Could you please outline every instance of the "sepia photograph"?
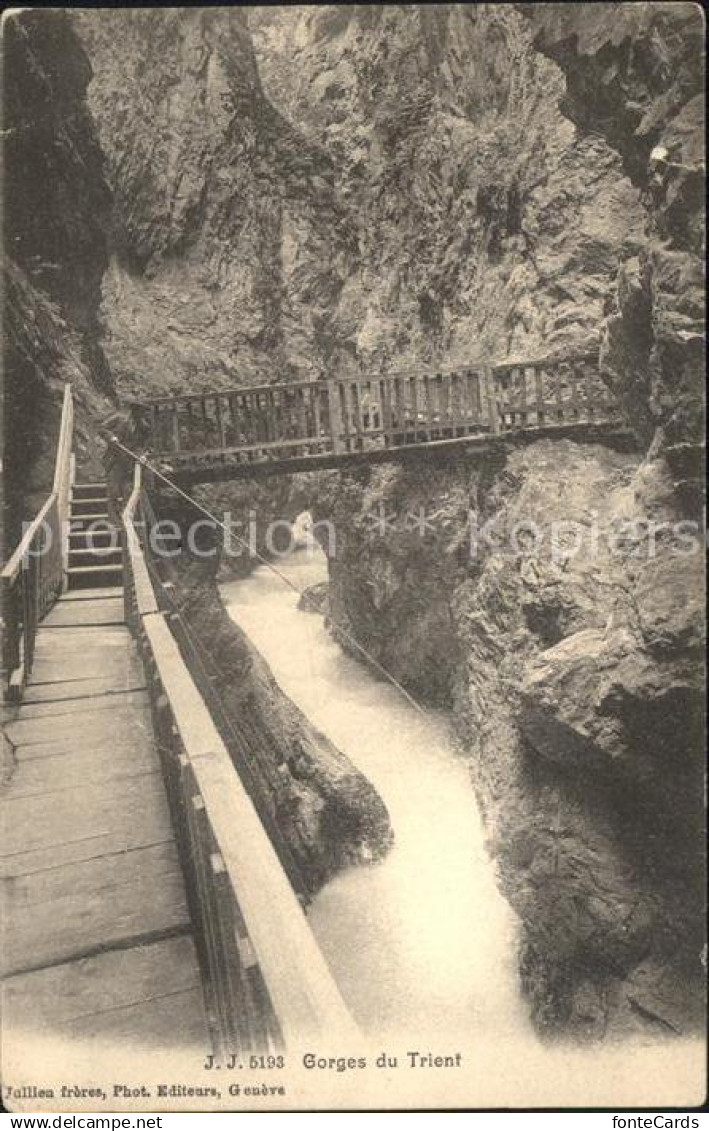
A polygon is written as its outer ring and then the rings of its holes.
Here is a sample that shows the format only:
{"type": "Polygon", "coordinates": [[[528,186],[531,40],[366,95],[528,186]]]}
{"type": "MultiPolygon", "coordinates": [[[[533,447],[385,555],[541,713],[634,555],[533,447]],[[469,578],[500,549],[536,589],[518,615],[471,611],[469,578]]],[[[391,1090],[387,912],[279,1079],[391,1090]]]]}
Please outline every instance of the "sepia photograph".
{"type": "Polygon", "coordinates": [[[86,1113],[82,1127],[170,1127],[171,1113],[698,1110],[706,1102],[705,513],[705,24],[700,6],[686,0],[593,3],[297,4],[166,7],[16,7],[2,13],[2,563],[2,743],[0,755],[0,1097],[6,1113],[86,1113]]]}

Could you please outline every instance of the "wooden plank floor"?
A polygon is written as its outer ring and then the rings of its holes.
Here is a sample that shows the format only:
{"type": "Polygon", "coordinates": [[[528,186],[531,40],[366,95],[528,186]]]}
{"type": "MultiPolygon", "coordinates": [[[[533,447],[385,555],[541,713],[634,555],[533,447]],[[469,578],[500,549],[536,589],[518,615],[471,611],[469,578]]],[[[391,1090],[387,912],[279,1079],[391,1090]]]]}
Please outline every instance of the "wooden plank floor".
{"type": "Polygon", "coordinates": [[[195,947],[152,727],[142,668],[124,619],[121,588],[67,593],[44,620],[38,634],[33,675],[22,705],[6,714],[0,817],[0,877],[2,909],[1,955],[3,1040],[11,1044],[13,1031],[84,1041],[120,1041],[124,1056],[151,1048],[198,1047],[203,1053],[210,1047],[195,947]]]}

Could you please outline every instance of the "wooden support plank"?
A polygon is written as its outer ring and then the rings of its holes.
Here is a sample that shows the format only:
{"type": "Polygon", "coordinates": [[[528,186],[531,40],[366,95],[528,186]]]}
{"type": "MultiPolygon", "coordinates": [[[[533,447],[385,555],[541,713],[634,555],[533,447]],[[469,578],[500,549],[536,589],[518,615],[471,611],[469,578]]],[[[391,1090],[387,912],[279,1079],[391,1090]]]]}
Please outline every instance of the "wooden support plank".
{"type": "Polygon", "coordinates": [[[170,411],[170,421],[171,439],[173,450],[176,452],[180,451],[181,446],[178,407],[173,405],[170,411]]]}
{"type": "Polygon", "coordinates": [[[124,625],[123,609],[120,602],[109,599],[66,603],[61,600],[57,602],[47,615],[43,618],[42,625],[43,629],[62,626],[71,627],[109,625],[124,625]]]}
{"type": "Polygon", "coordinates": [[[32,872],[163,842],[172,839],[172,830],[161,773],[157,769],[155,773],[121,781],[118,789],[114,781],[87,785],[82,791],[81,807],[77,806],[76,793],[70,790],[59,790],[51,794],[6,799],[4,806],[0,875],[17,877],[32,872]]]}
{"type": "Polygon", "coordinates": [[[487,365],[483,370],[483,378],[484,396],[488,423],[493,434],[497,434],[501,431],[502,422],[498,391],[498,374],[487,365]]]}
{"type": "Polygon", "coordinates": [[[305,391],[301,386],[295,392],[296,402],[297,436],[301,441],[308,436],[307,417],[305,397],[305,391]]]}
{"type": "Polygon", "coordinates": [[[218,393],[214,398],[215,412],[215,417],[216,421],[218,438],[220,447],[224,448],[226,445],[226,434],[221,402],[221,398],[218,393]]]}
{"type": "Polygon", "coordinates": [[[342,430],[343,432],[341,405],[340,388],[339,382],[328,380],[327,385],[327,398],[328,424],[331,449],[334,453],[341,453],[344,449],[342,430]]]}
{"type": "Polygon", "coordinates": [[[557,421],[560,422],[564,421],[566,417],[566,412],[565,399],[562,384],[562,376],[557,365],[552,369],[547,370],[549,378],[553,383],[555,397],[557,421]]]}
{"type": "Polygon", "coordinates": [[[351,452],[351,440],[353,432],[350,410],[350,404],[348,388],[348,382],[338,381],[340,404],[340,412],[342,424],[342,434],[344,450],[347,452],[351,452]]]}
{"type": "Polygon", "coordinates": [[[42,684],[55,684],[89,678],[95,675],[97,670],[101,671],[102,676],[124,684],[143,677],[143,669],[138,657],[122,650],[112,655],[98,657],[94,654],[87,655],[83,651],[69,656],[53,655],[37,655],[33,668],[32,679],[33,687],[42,684]]]}
{"type": "Polygon", "coordinates": [[[527,427],[527,397],[526,370],[524,366],[517,366],[514,370],[514,376],[515,386],[517,390],[517,405],[516,422],[518,426],[527,427]]]}
{"type": "Polygon", "coordinates": [[[34,703],[57,702],[67,699],[87,699],[93,696],[114,695],[123,694],[127,691],[140,690],[145,687],[145,681],[141,680],[131,687],[117,687],[114,680],[107,679],[103,676],[97,676],[55,684],[39,684],[31,683],[26,690],[23,700],[23,707],[34,703]]]}
{"type": "Polygon", "coordinates": [[[192,450],[198,447],[195,426],[195,420],[193,406],[194,402],[191,400],[185,401],[185,414],[184,418],[185,432],[185,442],[183,445],[184,450],[192,450]]]}
{"type": "Polygon", "coordinates": [[[418,375],[412,374],[409,379],[410,384],[411,415],[414,434],[418,428],[419,420],[419,395],[418,384],[419,380],[418,375]]]}
{"type": "Polygon", "coordinates": [[[69,716],[58,718],[18,718],[5,724],[5,730],[8,738],[16,745],[26,745],[56,741],[62,736],[77,737],[77,730],[84,737],[90,734],[109,743],[118,737],[134,730],[140,730],[150,726],[150,714],[148,709],[132,706],[123,711],[116,706],[112,719],[106,717],[104,712],[93,710],[84,712],[82,716],[80,732],[76,720],[69,716]]]}
{"type": "Polygon", "coordinates": [[[489,423],[486,419],[485,412],[485,407],[483,401],[483,376],[479,371],[467,370],[466,375],[467,397],[469,409],[469,420],[471,425],[476,426],[484,422],[489,423]]]}
{"type": "Polygon", "coordinates": [[[238,413],[237,408],[236,397],[232,395],[226,398],[226,429],[227,441],[226,446],[232,443],[236,442],[239,432],[238,413]]]}
{"type": "Polygon", "coordinates": [[[431,440],[433,436],[434,410],[432,396],[432,381],[429,374],[425,374],[423,380],[423,386],[424,420],[423,422],[426,439],[431,440]]]}
{"type": "Polygon", "coordinates": [[[312,404],[314,423],[314,428],[316,436],[320,439],[322,431],[322,404],[323,390],[321,385],[318,383],[313,385],[312,398],[312,404]]]}
{"type": "Polygon", "coordinates": [[[97,744],[88,747],[74,746],[19,747],[16,764],[8,781],[3,787],[3,799],[36,796],[68,789],[80,790],[88,783],[99,784],[112,780],[137,777],[156,772],[155,756],[151,743],[118,741],[111,749],[97,744]],[[43,757],[25,757],[25,752],[36,753],[39,748],[43,752],[43,757]]]}
{"type": "Polygon", "coordinates": [[[14,878],[3,891],[4,943],[0,960],[5,974],[64,961],[135,938],[145,937],[190,926],[180,867],[174,843],[164,843],[66,865],[14,878]]]}
{"type": "Polygon", "coordinates": [[[393,441],[392,431],[393,429],[391,399],[389,381],[385,378],[379,379],[379,392],[381,408],[383,437],[386,446],[390,446],[393,441]]]}
{"type": "Polygon", "coordinates": [[[391,396],[391,412],[393,428],[397,436],[404,432],[405,426],[406,412],[402,394],[401,380],[398,376],[394,376],[389,379],[389,385],[391,396]]]}
{"type": "Polygon", "coordinates": [[[211,1045],[206,1025],[202,992],[198,989],[170,993],[163,998],[157,997],[117,1010],[79,1018],[66,1026],[66,1040],[79,1042],[85,1046],[99,1041],[120,1048],[159,1050],[182,1048],[190,1049],[193,1059],[203,1055],[211,1045]]]}
{"type": "MultiPolygon", "coordinates": [[[[149,696],[145,690],[129,691],[104,695],[94,695],[88,698],[70,699],[63,698],[58,701],[28,703],[24,700],[17,714],[17,719],[24,719],[48,717],[64,717],[68,715],[77,715],[82,716],[88,711],[93,713],[99,710],[123,711],[134,706],[149,708],[150,704],[149,696]]],[[[77,726],[82,725],[77,719],[77,726]]]]}
{"type": "Polygon", "coordinates": [[[450,372],[449,400],[449,417],[452,437],[464,436],[467,423],[463,402],[463,383],[462,375],[458,372],[450,372]]]}
{"type": "Polygon", "coordinates": [[[442,434],[452,434],[451,383],[450,373],[438,374],[439,400],[439,413],[441,422],[442,434]]]}
{"type": "Polygon", "coordinates": [[[564,363],[562,368],[565,375],[569,390],[568,407],[568,416],[571,421],[575,422],[581,420],[582,416],[582,404],[577,374],[573,367],[568,363],[564,363]]]}
{"type": "Polygon", "coordinates": [[[199,969],[193,940],[188,936],[180,936],[122,950],[112,951],[89,958],[11,977],[4,982],[2,993],[3,1024],[7,1035],[14,1031],[29,1028],[35,1031],[51,1029],[57,1037],[64,1032],[66,1024],[84,1018],[95,1020],[101,1015],[138,1006],[142,1003],[164,999],[199,988],[199,969]]]}
{"type": "Polygon", "coordinates": [[[118,601],[122,601],[124,591],[122,586],[115,585],[113,586],[93,587],[89,589],[81,590],[73,590],[63,593],[58,603],[65,604],[68,602],[83,601],[92,601],[112,599],[118,601]]]}

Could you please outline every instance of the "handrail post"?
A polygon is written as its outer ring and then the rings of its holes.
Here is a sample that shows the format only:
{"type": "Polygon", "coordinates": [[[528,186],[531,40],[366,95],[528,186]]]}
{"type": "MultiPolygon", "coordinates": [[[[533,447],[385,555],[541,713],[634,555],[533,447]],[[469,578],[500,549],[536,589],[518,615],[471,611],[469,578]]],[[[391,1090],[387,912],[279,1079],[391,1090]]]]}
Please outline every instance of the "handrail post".
{"type": "Polygon", "coordinates": [[[3,643],[3,667],[6,698],[17,701],[21,699],[23,687],[31,671],[37,625],[63,590],[68,560],[68,519],[72,472],[73,404],[71,384],[65,383],[55,462],[52,491],[31,522],[27,525],[19,542],[1,572],[5,637],[3,643]]]}
{"type": "MultiPolygon", "coordinates": [[[[59,512],[59,522],[60,534],[62,541],[62,584],[61,591],[66,592],[68,588],[69,549],[70,545],[69,534],[69,514],[70,504],[68,504],[66,513],[59,512]]],[[[69,485],[69,500],[71,495],[76,479],[76,459],[73,451],[70,456],[69,485]]]]}
{"type": "Polygon", "coordinates": [[[338,379],[328,378],[326,383],[328,398],[328,422],[333,453],[341,453],[344,449],[344,443],[342,437],[342,416],[341,412],[338,379]]]}
{"type": "Polygon", "coordinates": [[[494,434],[499,434],[501,426],[499,407],[496,392],[496,376],[492,366],[487,365],[482,367],[483,381],[485,392],[485,399],[487,403],[487,413],[491,432],[494,434]]]}

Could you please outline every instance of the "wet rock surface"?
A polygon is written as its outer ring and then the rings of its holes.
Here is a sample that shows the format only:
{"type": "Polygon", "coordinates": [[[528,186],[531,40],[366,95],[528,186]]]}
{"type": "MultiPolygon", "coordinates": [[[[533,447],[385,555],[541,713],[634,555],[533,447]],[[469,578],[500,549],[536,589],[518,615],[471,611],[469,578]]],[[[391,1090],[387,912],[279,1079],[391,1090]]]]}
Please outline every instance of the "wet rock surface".
{"type": "MultiPolygon", "coordinates": [[[[462,365],[480,357],[541,356],[594,342],[621,248],[639,229],[641,214],[637,191],[623,174],[618,157],[599,135],[580,138],[556,106],[565,85],[558,68],[533,50],[528,25],[511,6],[481,4],[473,6],[260,8],[249,17],[265,94],[311,142],[325,149],[333,165],[334,188],[354,238],[343,288],[327,328],[339,367],[381,368],[425,364],[462,365]]],[[[295,232],[295,253],[302,260],[302,243],[295,232]]]]}
{"type": "Polygon", "coordinates": [[[327,616],[329,608],[329,582],[323,582],[310,586],[304,590],[298,602],[298,607],[301,611],[312,612],[327,616]]]}

